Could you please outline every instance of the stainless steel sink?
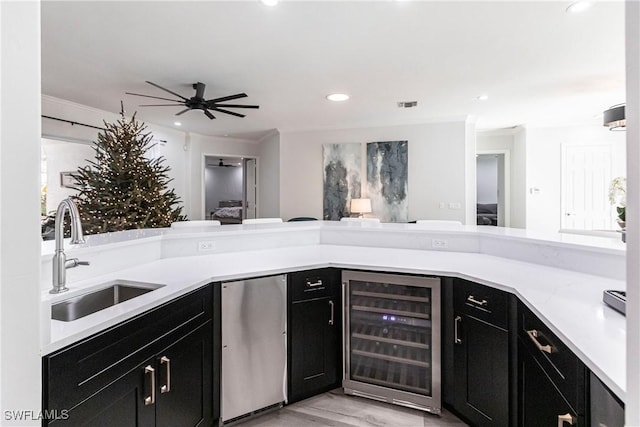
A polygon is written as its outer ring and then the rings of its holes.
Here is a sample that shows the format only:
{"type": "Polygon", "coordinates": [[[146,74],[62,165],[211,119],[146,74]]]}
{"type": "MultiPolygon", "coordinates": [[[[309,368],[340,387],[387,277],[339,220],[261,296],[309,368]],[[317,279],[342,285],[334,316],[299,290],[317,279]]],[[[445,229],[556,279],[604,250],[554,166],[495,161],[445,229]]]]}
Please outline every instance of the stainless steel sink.
{"type": "Polygon", "coordinates": [[[115,282],[104,288],[74,297],[52,304],[51,317],[54,320],[69,322],[86,316],[128,300],[147,293],[164,286],[164,285],[129,282],[115,282]]]}

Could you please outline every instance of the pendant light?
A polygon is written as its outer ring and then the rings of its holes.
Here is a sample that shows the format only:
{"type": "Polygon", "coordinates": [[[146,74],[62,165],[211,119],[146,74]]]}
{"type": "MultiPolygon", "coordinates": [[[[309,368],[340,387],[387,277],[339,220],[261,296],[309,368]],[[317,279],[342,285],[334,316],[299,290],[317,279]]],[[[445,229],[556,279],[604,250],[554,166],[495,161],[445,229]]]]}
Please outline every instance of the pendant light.
{"type": "Polygon", "coordinates": [[[611,107],[603,113],[603,125],[609,128],[609,130],[614,131],[626,130],[625,109],[625,104],[619,104],[611,107]]]}

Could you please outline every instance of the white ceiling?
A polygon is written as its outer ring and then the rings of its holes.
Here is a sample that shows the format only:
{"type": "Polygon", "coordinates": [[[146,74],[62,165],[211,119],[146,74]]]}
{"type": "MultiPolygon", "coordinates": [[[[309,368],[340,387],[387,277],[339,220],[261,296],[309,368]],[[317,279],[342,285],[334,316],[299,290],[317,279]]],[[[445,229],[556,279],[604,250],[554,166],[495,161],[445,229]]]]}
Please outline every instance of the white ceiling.
{"type": "Polygon", "coordinates": [[[144,103],[163,103],[124,94],[130,92],[173,98],[168,94],[145,83],[147,79],[190,98],[195,92],[190,85],[198,81],[206,83],[206,99],[246,92],[249,97],[232,102],[261,105],[259,110],[241,110],[245,118],[216,114],[217,120],[210,120],[197,110],[179,116],[185,130],[207,135],[230,136],[256,139],[275,128],[280,131],[381,126],[454,120],[470,115],[476,117],[478,129],[511,127],[519,124],[536,125],[588,122],[608,107],[624,101],[624,1],[598,2],[581,14],[565,13],[568,1],[499,2],[419,1],[282,1],[275,8],[253,1],[42,2],[42,93],[116,113],[122,99],[128,112],[137,111],[140,120],[172,127],[180,107],[137,107],[144,103]],[[349,93],[352,99],[342,103],[328,102],[324,96],[335,91],[349,93]],[[415,109],[398,109],[397,101],[419,101],[415,109]],[[490,96],[486,102],[473,99],[484,92],[490,96]]]}

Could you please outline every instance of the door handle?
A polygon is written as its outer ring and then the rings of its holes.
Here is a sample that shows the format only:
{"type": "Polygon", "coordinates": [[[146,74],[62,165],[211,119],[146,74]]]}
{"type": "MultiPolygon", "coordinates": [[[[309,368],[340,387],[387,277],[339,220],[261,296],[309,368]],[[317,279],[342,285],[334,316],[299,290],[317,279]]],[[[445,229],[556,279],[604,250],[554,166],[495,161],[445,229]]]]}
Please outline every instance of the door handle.
{"type": "Polygon", "coordinates": [[[330,312],[330,318],[328,324],[330,325],[334,325],[334,302],[331,300],[329,300],[330,312]]]}
{"type": "Polygon", "coordinates": [[[456,316],[454,320],[454,344],[460,344],[463,342],[462,341],[459,337],[459,324],[460,324],[462,320],[461,316],[456,316]]]}
{"type": "Polygon", "coordinates": [[[526,330],[527,333],[529,337],[540,351],[546,352],[550,355],[553,351],[553,347],[549,344],[544,346],[539,342],[537,338],[541,335],[539,331],[538,331],[534,329],[532,330],[526,330]]]}
{"type": "Polygon", "coordinates": [[[152,405],[155,403],[155,372],[154,368],[150,365],[147,365],[144,370],[145,374],[146,377],[147,373],[150,377],[150,381],[151,385],[150,390],[150,395],[144,398],[144,402],[145,406],[152,405]]]}
{"type": "Polygon", "coordinates": [[[163,355],[160,359],[160,364],[162,365],[166,365],[165,378],[165,384],[160,387],[161,394],[170,392],[171,388],[171,376],[170,359],[163,355]]]}
{"type": "Polygon", "coordinates": [[[565,422],[569,424],[570,425],[574,425],[576,420],[570,413],[567,413],[563,415],[558,415],[558,427],[563,427],[565,422]]]}

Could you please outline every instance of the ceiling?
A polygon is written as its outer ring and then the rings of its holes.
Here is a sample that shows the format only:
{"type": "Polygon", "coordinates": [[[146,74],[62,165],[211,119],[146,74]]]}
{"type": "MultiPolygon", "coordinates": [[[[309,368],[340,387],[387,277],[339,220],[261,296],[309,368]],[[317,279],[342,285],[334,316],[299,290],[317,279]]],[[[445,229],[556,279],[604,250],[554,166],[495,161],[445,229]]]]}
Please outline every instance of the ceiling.
{"type": "Polygon", "coordinates": [[[42,93],[107,111],[119,112],[121,99],[129,113],[137,110],[139,120],[171,127],[178,118],[184,130],[208,135],[258,139],[275,128],[281,131],[385,126],[456,120],[472,115],[481,130],[523,125],[549,125],[591,122],[606,108],[624,101],[624,1],[598,1],[584,13],[565,13],[569,1],[433,1],[283,1],[271,8],[256,0],[236,1],[42,2],[42,93]],[[181,107],[137,107],[151,100],[124,94],[131,92],[171,98],[169,94],[145,83],[147,79],[189,98],[195,93],[192,83],[205,82],[207,99],[245,92],[249,97],[232,102],[261,105],[259,110],[241,110],[245,119],[218,113],[213,121],[195,109],[175,118],[181,107]],[[348,93],[352,99],[341,103],[328,102],[324,96],[336,92],[348,93]],[[398,109],[398,101],[418,101],[416,108],[398,109]],[[482,94],[489,94],[486,102],[475,99],[482,94]]]}

